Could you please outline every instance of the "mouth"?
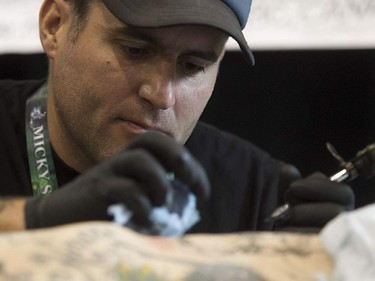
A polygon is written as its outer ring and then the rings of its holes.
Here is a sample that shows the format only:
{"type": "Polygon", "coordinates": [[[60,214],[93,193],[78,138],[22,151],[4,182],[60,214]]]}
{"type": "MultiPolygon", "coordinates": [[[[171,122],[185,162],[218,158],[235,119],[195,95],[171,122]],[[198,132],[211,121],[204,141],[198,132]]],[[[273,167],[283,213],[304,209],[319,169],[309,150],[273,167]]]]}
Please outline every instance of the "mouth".
{"type": "Polygon", "coordinates": [[[155,125],[151,125],[143,122],[132,121],[123,119],[122,118],[118,118],[117,120],[120,125],[124,127],[125,130],[130,131],[137,134],[142,133],[144,133],[151,130],[154,131],[158,131],[166,135],[171,136],[171,134],[166,131],[155,125]]]}

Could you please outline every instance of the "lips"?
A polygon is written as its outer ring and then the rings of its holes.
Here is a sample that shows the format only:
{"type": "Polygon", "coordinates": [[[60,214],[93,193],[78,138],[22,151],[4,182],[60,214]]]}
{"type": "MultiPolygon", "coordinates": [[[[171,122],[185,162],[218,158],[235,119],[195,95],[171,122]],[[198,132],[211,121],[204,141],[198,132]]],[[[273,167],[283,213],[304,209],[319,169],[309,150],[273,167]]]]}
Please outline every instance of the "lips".
{"type": "Polygon", "coordinates": [[[151,125],[146,123],[147,122],[142,122],[130,120],[126,120],[121,118],[118,118],[119,123],[120,122],[126,127],[132,131],[139,133],[143,133],[149,130],[151,130],[158,131],[167,135],[169,135],[171,134],[167,132],[159,127],[155,125],[151,125]]]}

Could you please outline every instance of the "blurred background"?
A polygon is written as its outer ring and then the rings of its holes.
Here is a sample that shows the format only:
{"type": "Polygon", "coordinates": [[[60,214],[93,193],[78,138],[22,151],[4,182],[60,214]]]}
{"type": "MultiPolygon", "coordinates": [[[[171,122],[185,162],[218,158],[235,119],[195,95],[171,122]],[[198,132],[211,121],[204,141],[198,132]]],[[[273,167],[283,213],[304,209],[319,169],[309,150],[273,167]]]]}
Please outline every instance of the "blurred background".
{"type": "MultiPolygon", "coordinates": [[[[326,142],[332,143],[344,159],[348,160],[354,157],[358,150],[375,141],[375,0],[254,0],[250,17],[245,32],[249,44],[254,51],[256,66],[250,66],[243,59],[236,44],[231,40],[227,45],[228,50],[222,64],[214,93],[201,119],[251,141],[277,158],[296,165],[305,177],[318,169],[329,176],[341,168],[326,148],[326,142]]],[[[0,0],[0,78],[24,79],[29,78],[41,78],[47,75],[47,61],[42,52],[38,37],[38,9],[43,0],[0,0]]],[[[356,194],[358,207],[375,201],[375,179],[366,180],[358,179],[351,183],[356,194]]]]}

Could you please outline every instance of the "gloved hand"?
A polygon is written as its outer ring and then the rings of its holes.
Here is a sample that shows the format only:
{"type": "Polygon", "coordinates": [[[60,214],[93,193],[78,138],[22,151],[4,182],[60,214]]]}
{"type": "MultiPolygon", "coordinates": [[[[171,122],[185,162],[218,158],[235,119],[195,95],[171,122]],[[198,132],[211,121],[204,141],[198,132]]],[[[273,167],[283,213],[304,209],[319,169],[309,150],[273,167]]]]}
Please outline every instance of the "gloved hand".
{"type": "Polygon", "coordinates": [[[110,220],[107,210],[108,206],[118,203],[123,203],[133,214],[132,221],[145,228],[150,225],[149,214],[153,207],[163,205],[172,189],[171,181],[167,179],[166,172],[174,172],[176,178],[188,186],[196,196],[198,203],[209,196],[209,182],[203,169],[184,147],[178,144],[171,138],[159,132],[152,131],[143,134],[138,137],[123,151],[93,168],[51,194],[38,197],[32,197],[27,200],[25,210],[26,228],[35,228],[46,227],[82,221],[99,220],[110,220]]]}
{"type": "Polygon", "coordinates": [[[276,223],[276,229],[286,231],[313,232],[319,232],[324,225],[340,213],[354,208],[354,194],[351,188],[347,184],[330,181],[327,177],[322,174],[317,172],[306,178],[294,181],[286,191],[285,196],[290,208],[286,216],[276,223]]]}

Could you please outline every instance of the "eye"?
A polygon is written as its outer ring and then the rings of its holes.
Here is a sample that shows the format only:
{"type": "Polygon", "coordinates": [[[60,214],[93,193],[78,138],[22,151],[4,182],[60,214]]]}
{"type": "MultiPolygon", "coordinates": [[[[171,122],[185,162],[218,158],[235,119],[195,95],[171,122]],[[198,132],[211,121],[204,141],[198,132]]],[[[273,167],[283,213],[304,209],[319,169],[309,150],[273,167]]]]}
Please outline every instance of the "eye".
{"type": "Polygon", "coordinates": [[[205,73],[205,71],[206,67],[199,64],[183,61],[182,60],[179,64],[183,69],[183,71],[187,73],[189,75],[194,75],[200,73],[205,73]]]}
{"type": "Polygon", "coordinates": [[[150,54],[151,53],[149,49],[144,48],[134,47],[123,45],[122,44],[121,48],[124,54],[125,55],[130,58],[141,58],[150,54]]]}

